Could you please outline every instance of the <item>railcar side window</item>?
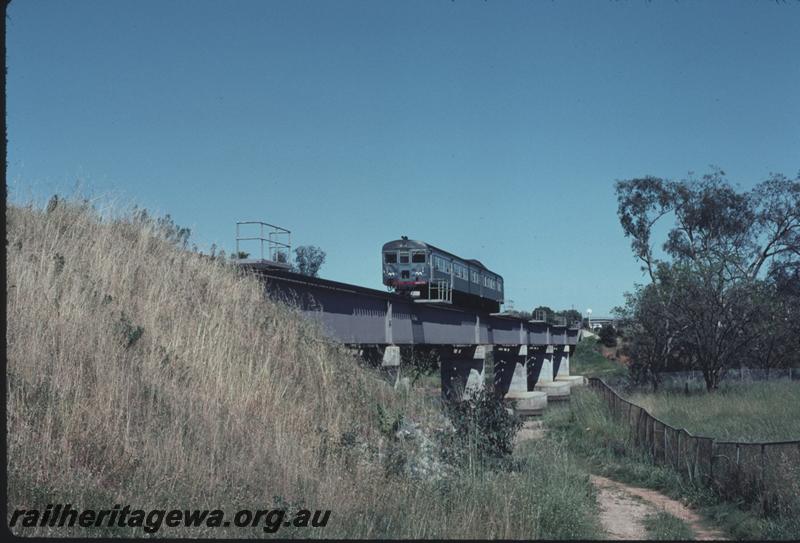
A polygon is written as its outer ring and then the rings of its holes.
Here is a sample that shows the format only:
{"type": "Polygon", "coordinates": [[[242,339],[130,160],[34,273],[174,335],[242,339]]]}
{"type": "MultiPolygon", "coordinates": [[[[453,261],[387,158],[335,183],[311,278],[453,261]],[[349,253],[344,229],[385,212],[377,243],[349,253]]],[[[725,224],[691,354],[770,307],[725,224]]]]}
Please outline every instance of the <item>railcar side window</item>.
{"type": "Polygon", "coordinates": [[[397,254],[392,252],[388,252],[384,254],[385,259],[385,263],[396,263],[397,261],[397,254]]]}
{"type": "Polygon", "coordinates": [[[426,261],[426,254],[420,251],[416,251],[412,253],[412,263],[425,263],[426,261]]]}
{"type": "Polygon", "coordinates": [[[476,284],[480,284],[480,276],[479,272],[475,271],[471,271],[471,278],[472,282],[476,284]]]}
{"type": "Polygon", "coordinates": [[[405,264],[409,263],[409,254],[406,252],[399,254],[399,260],[401,264],[405,264]]]}

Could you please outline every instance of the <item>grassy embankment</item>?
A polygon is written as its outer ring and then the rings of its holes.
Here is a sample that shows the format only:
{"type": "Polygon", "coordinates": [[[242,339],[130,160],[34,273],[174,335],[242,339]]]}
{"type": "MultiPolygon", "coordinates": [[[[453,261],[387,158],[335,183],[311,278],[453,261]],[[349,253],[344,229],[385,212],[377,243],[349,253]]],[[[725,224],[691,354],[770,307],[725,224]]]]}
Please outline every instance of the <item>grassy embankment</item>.
{"type": "MultiPolygon", "coordinates": [[[[723,501],[707,488],[692,485],[670,468],[653,465],[646,454],[636,449],[630,439],[627,429],[613,419],[598,395],[587,389],[573,390],[570,405],[563,410],[549,410],[544,417],[553,435],[561,437],[567,446],[593,472],[624,482],[657,490],[695,507],[733,537],[739,539],[800,539],[800,510],[796,509],[765,518],[757,507],[723,501]]],[[[674,393],[636,394],[631,399],[651,410],[654,415],[664,417],[666,422],[685,427],[691,432],[721,438],[776,439],[796,436],[797,420],[791,418],[798,408],[798,386],[788,383],[772,382],[754,385],[751,390],[743,390],[738,386],[725,387],[720,393],[686,396],[674,393]]],[[[592,342],[584,342],[576,355],[579,359],[573,367],[587,367],[600,355],[593,351],[592,342]]]]}
{"type": "MultiPolygon", "coordinates": [[[[8,510],[70,502],[74,508],[109,509],[118,503],[144,509],[223,509],[229,516],[238,510],[283,507],[333,510],[326,529],[282,529],[275,535],[308,537],[591,538],[598,535],[597,513],[587,476],[575,467],[564,446],[550,441],[531,444],[533,455],[513,472],[480,469],[447,471],[443,477],[412,478],[397,468],[397,446],[377,411],[400,414],[428,429],[443,426],[441,410],[415,390],[398,394],[344,348],[325,341],[319,330],[292,309],[266,300],[256,279],[242,276],[228,264],[179,249],[170,227],[122,213],[103,217],[86,204],[62,202],[47,211],[32,206],[8,208],[7,352],[8,510]]],[[[23,535],[145,536],[142,528],[19,528],[13,530],[23,535]]],[[[251,529],[161,528],[161,536],[267,537],[260,526],[251,529]]]]}
{"type": "Polygon", "coordinates": [[[582,375],[586,377],[597,377],[609,380],[627,376],[627,368],[619,362],[605,358],[600,352],[599,347],[594,339],[584,339],[577,346],[575,355],[570,360],[570,373],[574,375],[582,375]]]}

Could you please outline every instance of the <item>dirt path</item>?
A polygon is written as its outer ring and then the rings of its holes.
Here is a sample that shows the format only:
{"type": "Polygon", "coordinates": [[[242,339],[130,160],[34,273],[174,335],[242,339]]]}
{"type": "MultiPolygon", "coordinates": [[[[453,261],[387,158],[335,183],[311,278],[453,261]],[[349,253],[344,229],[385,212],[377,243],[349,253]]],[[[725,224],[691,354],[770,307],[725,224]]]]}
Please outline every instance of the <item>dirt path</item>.
{"type": "Polygon", "coordinates": [[[623,540],[634,539],[646,539],[646,532],[643,526],[643,519],[651,514],[663,511],[687,523],[694,533],[696,540],[702,541],[727,539],[721,531],[705,527],[700,516],[679,502],[652,490],[630,486],[601,476],[591,475],[592,482],[599,491],[598,500],[601,510],[601,521],[610,538],[623,540]]]}
{"type": "MultiPolygon", "coordinates": [[[[685,522],[692,529],[696,540],[703,541],[728,539],[721,531],[707,528],[699,515],[679,502],[655,491],[628,485],[598,475],[591,475],[591,481],[598,490],[598,502],[601,512],[601,522],[610,539],[623,540],[640,540],[647,539],[647,532],[643,524],[645,517],[663,511],[685,522]]],[[[525,440],[542,438],[545,430],[541,421],[527,420],[516,436],[516,444],[525,440]]]]}

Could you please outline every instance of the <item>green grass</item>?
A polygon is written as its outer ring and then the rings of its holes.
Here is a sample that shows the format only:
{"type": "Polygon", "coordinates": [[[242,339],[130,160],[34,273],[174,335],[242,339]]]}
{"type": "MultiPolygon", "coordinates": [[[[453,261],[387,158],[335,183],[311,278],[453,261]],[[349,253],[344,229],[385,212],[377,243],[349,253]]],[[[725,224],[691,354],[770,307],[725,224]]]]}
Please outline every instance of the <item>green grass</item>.
{"type": "Polygon", "coordinates": [[[769,381],[748,384],[724,383],[718,391],[708,394],[704,389],[688,395],[675,391],[660,391],[656,393],[635,393],[626,398],[643,407],[659,419],[675,427],[683,427],[694,434],[707,436],[726,441],[784,441],[800,439],[800,383],[787,381],[769,381]]]}
{"type": "Polygon", "coordinates": [[[648,539],[653,540],[665,540],[669,541],[682,540],[694,540],[694,534],[691,528],[685,522],[666,512],[661,512],[645,517],[644,526],[647,531],[648,539]]]}
{"type": "Polygon", "coordinates": [[[757,508],[750,508],[722,500],[708,488],[692,484],[670,468],[653,465],[647,455],[634,447],[625,428],[614,420],[598,395],[587,388],[576,388],[571,393],[570,403],[562,407],[550,406],[543,417],[552,439],[563,439],[564,446],[576,457],[578,465],[592,472],[629,484],[657,490],[694,508],[702,515],[735,539],[800,539],[800,515],[791,513],[765,518],[757,508]]]}
{"type": "Polygon", "coordinates": [[[570,360],[570,373],[574,375],[582,375],[586,377],[596,377],[608,379],[626,376],[628,370],[624,365],[616,361],[606,359],[600,352],[600,347],[594,338],[585,338],[577,346],[576,352],[570,360]]]}

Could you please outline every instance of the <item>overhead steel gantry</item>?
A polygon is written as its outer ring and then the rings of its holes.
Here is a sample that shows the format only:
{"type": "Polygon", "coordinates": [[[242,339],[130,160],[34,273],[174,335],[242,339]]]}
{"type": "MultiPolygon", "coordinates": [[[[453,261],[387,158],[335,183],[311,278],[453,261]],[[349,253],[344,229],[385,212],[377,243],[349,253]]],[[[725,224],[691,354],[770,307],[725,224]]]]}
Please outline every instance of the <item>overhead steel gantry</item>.
{"type": "Polygon", "coordinates": [[[561,326],[499,314],[490,314],[458,307],[419,303],[392,293],[303,275],[275,268],[241,263],[242,267],[250,269],[262,279],[271,298],[297,306],[308,318],[318,321],[324,333],[336,341],[358,348],[367,356],[379,356],[383,366],[399,366],[402,359],[418,350],[435,350],[441,362],[442,394],[449,399],[467,387],[470,374],[474,372],[482,379],[486,352],[492,352],[495,388],[504,393],[516,387],[532,391],[553,383],[554,397],[564,393],[564,386],[558,387],[554,381],[569,380],[569,356],[574,352],[578,339],[579,327],[561,326]]]}

